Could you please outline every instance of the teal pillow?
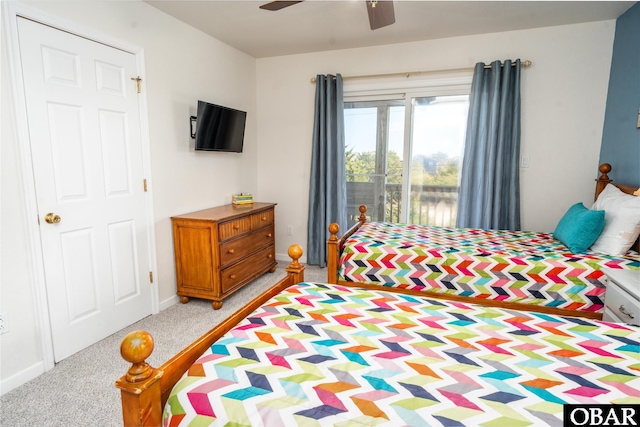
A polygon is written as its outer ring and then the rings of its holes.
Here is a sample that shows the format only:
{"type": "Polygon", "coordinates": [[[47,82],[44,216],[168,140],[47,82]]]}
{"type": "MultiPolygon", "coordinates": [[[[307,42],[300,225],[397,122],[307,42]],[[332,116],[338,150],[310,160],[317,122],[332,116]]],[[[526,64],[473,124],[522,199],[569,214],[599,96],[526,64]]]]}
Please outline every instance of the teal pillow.
{"type": "Polygon", "coordinates": [[[553,234],[554,238],[560,241],[569,248],[572,253],[584,253],[596,240],[604,228],[605,210],[592,210],[588,209],[581,203],[577,203],[571,206],[559,222],[553,234]]]}

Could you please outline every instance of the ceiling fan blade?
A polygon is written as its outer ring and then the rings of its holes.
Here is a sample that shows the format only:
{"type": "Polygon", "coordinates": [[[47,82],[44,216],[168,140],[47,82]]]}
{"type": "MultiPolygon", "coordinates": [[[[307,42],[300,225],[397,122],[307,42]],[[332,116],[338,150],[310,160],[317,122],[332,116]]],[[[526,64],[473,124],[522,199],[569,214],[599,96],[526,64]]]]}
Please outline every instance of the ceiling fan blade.
{"type": "Polygon", "coordinates": [[[382,27],[395,23],[395,17],[393,1],[381,0],[364,0],[366,1],[371,30],[375,30],[382,27]]]}
{"type": "Polygon", "coordinates": [[[273,1],[262,5],[258,7],[261,9],[272,11],[276,11],[284,8],[290,6],[294,5],[303,1],[304,0],[294,1],[288,1],[276,0],[278,1],[273,1]]]}

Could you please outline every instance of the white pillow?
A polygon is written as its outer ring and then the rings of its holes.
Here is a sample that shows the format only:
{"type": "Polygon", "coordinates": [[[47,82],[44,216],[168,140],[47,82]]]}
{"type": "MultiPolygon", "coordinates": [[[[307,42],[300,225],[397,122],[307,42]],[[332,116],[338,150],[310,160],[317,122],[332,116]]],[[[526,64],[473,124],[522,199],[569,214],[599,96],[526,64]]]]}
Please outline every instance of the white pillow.
{"type": "Polygon", "coordinates": [[[602,232],[590,249],[594,251],[603,253],[614,256],[624,255],[629,250],[640,234],[640,197],[633,196],[625,193],[612,184],[607,184],[605,188],[600,194],[591,209],[605,211],[605,224],[602,232]]]}

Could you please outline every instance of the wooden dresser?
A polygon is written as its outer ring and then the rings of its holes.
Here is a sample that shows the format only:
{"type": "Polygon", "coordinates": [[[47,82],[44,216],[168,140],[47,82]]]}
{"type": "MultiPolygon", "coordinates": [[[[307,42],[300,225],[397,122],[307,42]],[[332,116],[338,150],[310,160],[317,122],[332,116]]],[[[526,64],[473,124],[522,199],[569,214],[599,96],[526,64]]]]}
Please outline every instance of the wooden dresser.
{"type": "Polygon", "coordinates": [[[274,226],[274,203],[255,203],[250,205],[227,205],[176,216],[172,220],[178,294],[182,303],[187,303],[190,297],[212,300],[213,309],[219,309],[222,305],[222,300],[249,282],[267,271],[274,272],[276,268],[274,226]]]}

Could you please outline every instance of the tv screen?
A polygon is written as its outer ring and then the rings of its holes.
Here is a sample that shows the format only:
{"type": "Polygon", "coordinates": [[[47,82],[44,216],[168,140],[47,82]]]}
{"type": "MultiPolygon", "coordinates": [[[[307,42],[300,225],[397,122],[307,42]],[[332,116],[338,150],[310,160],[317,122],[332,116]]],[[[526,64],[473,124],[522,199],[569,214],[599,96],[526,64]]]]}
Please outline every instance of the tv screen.
{"type": "Polygon", "coordinates": [[[195,142],[195,149],[206,151],[223,151],[240,153],[243,149],[243,143],[246,119],[246,112],[201,101],[198,102],[195,142]]]}

